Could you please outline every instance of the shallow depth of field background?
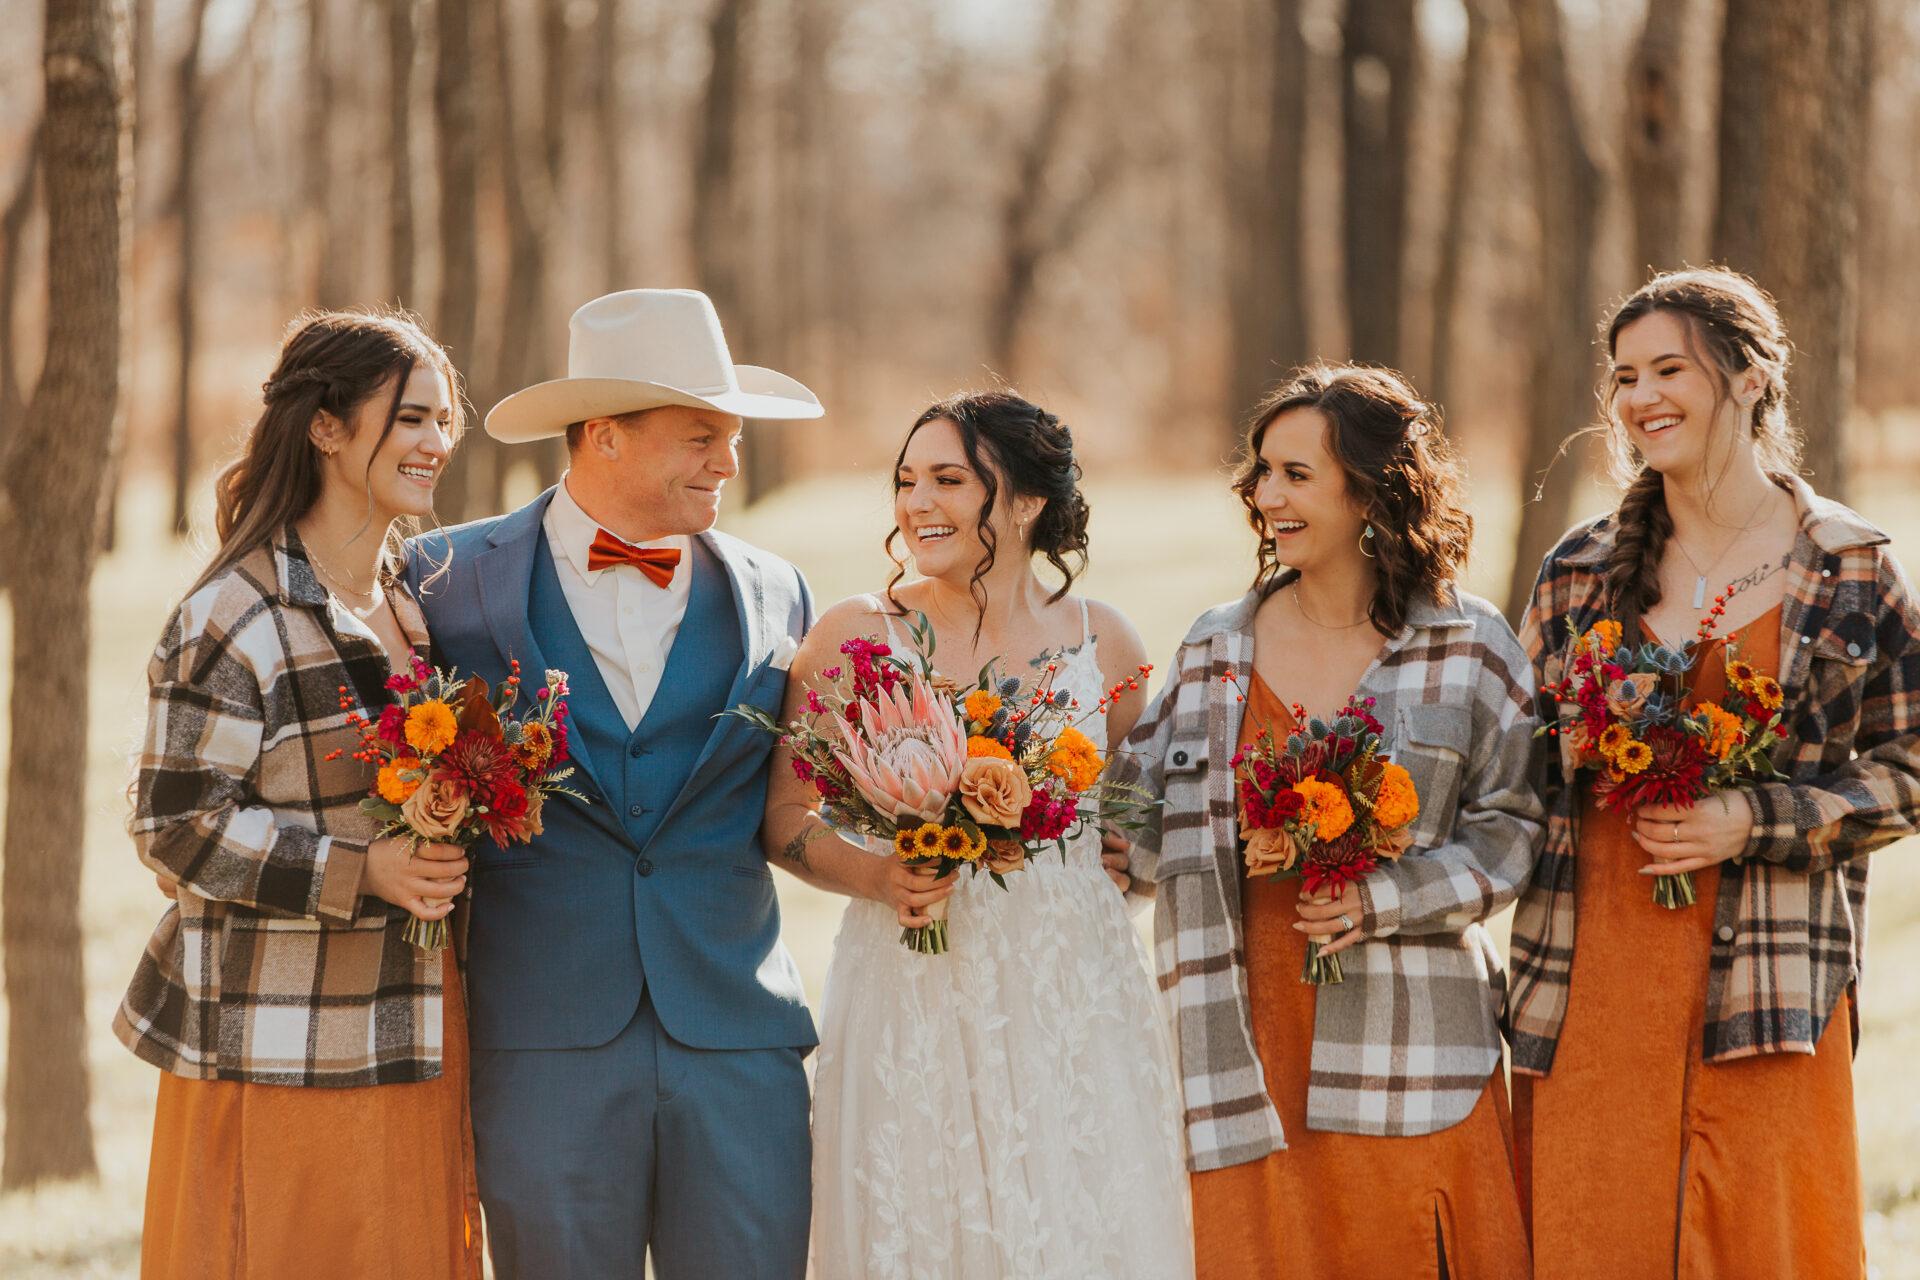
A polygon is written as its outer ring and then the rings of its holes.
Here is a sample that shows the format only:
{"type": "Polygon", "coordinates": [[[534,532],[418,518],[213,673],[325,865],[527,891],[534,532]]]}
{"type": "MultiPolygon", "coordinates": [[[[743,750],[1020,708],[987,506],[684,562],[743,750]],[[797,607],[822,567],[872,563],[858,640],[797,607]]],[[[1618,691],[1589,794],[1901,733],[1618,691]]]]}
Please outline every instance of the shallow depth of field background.
{"type": "MultiPolygon", "coordinates": [[[[62,664],[91,661],[85,804],[76,815],[95,1178],[0,1193],[0,1277],[134,1276],[155,1076],[113,1040],[108,1019],[162,903],[123,836],[129,754],[142,728],[145,661],[172,601],[205,558],[210,476],[245,434],[287,323],[308,306],[407,306],[449,347],[476,407],[565,370],[567,315],[616,287],[701,287],[716,299],[735,358],[799,376],[823,396],[822,421],[748,428],[746,473],[728,489],[723,525],[797,562],[824,603],[886,581],[887,472],[906,425],[937,395],[1007,382],[1072,424],[1094,514],[1089,592],[1128,613],[1162,667],[1194,614],[1244,589],[1252,541],[1223,477],[1243,413],[1290,366],[1314,358],[1376,360],[1408,371],[1468,463],[1478,532],[1470,585],[1513,613],[1541,552],[1565,525],[1612,503],[1590,439],[1543,472],[1562,440],[1596,419],[1597,323],[1653,267],[1728,260],[1778,294],[1797,350],[1793,377],[1815,482],[1888,529],[1909,567],[1920,571],[1920,287],[1920,0],[0,0],[0,487],[44,522],[0,525],[0,692],[62,664]],[[112,539],[92,583],[92,651],[12,652],[19,530],[58,528],[62,494],[18,492],[16,443],[54,420],[28,415],[49,337],[47,165],[84,150],[43,122],[43,15],[94,7],[120,18],[129,62],[130,252],[120,276],[121,345],[90,336],[122,369],[116,441],[96,451],[113,496],[112,539]]],[[[1875,855],[1856,1080],[1871,1274],[1919,1280],[1920,848],[1905,843],[1875,855]]],[[[437,505],[446,524],[508,509],[558,473],[557,449],[497,447],[476,432],[443,479],[437,505]]],[[[817,997],[841,904],[778,873],[791,947],[817,997]]],[[[29,699],[0,723],[0,751],[65,727],[29,699]]],[[[37,966],[0,956],[17,981],[72,970],[46,947],[37,966]]],[[[33,440],[48,451],[101,415],[33,440]]],[[[56,1061],[8,1038],[20,1062],[56,1061]]]]}

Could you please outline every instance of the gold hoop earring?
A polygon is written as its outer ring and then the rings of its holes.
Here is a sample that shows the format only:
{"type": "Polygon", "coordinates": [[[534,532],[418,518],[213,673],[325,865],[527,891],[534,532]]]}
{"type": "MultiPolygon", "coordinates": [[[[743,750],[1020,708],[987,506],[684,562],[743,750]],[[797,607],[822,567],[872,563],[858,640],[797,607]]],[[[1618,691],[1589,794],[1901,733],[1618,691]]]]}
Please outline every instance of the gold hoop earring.
{"type": "Polygon", "coordinates": [[[1369,542],[1375,538],[1374,528],[1369,524],[1364,527],[1358,546],[1362,554],[1368,558],[1376,558],[1374,553],[1368,549],[1369,542]]]}

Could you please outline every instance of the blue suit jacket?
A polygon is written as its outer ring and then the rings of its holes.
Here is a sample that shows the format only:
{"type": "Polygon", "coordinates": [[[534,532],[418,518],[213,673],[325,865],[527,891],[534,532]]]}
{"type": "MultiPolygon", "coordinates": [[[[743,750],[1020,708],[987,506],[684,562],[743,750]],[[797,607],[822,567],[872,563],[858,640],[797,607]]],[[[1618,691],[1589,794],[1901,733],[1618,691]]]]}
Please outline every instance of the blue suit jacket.
{"type": "Polygon", "coordinates": [[[745,701],[778,713],[788,674],[774,656],[791,651],[813,619],[806,581],[791,564],[722,533],[695,537],[690,603],[653,704],[631,733],[621,721],[561,594],[542,526],[552,490],[511,514],[421,536],[408,544],[408,581],[425,611],[438,663],[499,682],[517,658],[529,691],[547,666],[569,671],[569,731],[577,770],[569,782],[591,800],[548,796],[542,836],[504,849],[484,840],[475,848],[467,961],[472,1045],[480,1049],[579,1049],[608,1043],[627,1025],[647,989],[663,1028],[680,1043],[703,1049],[810,1047],[817,1042],[796,966],[781,941],[778,905],[759,835],[772,737],[721,711],[745,701]]]}

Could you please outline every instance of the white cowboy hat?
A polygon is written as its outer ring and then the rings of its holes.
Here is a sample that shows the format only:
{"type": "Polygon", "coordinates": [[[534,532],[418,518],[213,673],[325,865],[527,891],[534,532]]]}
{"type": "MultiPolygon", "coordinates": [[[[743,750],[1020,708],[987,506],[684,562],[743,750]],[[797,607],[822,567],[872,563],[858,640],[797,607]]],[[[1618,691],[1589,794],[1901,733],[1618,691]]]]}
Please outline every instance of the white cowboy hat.
{"type": "Polygon", "coordinates": [[[715,309],[706,295],[694,290],[638,289],[605,295],[580,307],[571,318],[568,377],[531,386],[505,398],[488,412],[484,428],[497,440],[514,444],[562,434],[570,423],[668,405],[711,408],[744,418],[797,419],[820,417],[823,410],[814,394],[798,381],[768,369],[732,363],[715,309]]]}

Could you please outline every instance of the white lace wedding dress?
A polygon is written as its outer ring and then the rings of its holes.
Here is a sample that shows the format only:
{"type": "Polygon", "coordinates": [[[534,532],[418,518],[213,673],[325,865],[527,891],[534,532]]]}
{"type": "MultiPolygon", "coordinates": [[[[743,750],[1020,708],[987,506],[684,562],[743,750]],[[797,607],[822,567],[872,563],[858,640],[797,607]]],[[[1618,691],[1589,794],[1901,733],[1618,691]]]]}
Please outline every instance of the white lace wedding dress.
{"type": "MultiPolygon", "coordinates": [[[[1100,835],[1090,826],[1069,842],[1065,861],[1050,847],[999,887],[986,875],[960,871],[948,918],[949,953],[925,957],[906,950],[892,906],[854,899],[846,911],[826,978],[815,1092],[813,1274],[823,1280],[1009,1280],[1015,1278],[1178,1280],[1193,1274],[1193,1258],[1177,1088],[1142,944],[1100,862],[1100,835]]],[[[1055,679],[1089,709],[1098,703],[1102,682],[1092,640],[1062,660],[1055,679]]],[[[1104,741],[1104,717],[1096,713],[1082,728],[1097,742],[1104,741]]]]}

